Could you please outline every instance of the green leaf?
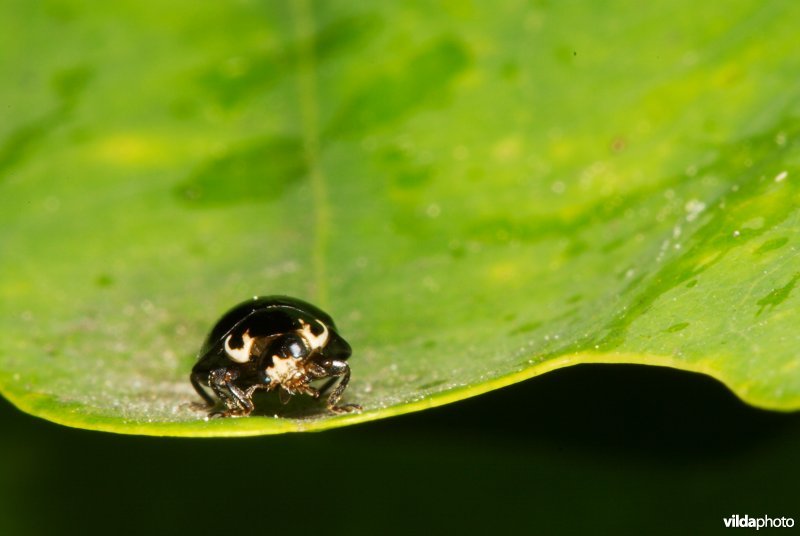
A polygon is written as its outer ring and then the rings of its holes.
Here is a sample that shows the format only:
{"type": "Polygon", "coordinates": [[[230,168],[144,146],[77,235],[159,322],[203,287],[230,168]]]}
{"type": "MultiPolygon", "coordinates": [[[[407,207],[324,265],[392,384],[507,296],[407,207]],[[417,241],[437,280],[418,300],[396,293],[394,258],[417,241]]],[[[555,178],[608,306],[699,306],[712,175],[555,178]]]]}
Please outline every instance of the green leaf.
{"type": "Polygon", "coordinates": [[[798,263],[800,180],[800,56],[795,45],[799,7],[793,2],[672,3],[648,6],[502,2],[368,5],[295,1],[282,5],[130,2],[9,3],[0,22],[4,121],[0,125],[0,245],[2,249],[0,391],[16,405],[33,414],[72,426],[126,433],[193,436],[259,434],[330,428],[452,402],[575,363],[641,363],[709,373],[751,404],[778,410],[800,409],[798,263]],[[329,417],[318,402],[297,399],[283,408],[270,396],[259,402],[262,416],[208,421],[188,404],[196,399],[187,377],[206,332],[227,308],[254,294],[287,294],[310,300],[330,312],[353,348],[353,380],[345,399],[365,405],[364,413],[329,417]]]}

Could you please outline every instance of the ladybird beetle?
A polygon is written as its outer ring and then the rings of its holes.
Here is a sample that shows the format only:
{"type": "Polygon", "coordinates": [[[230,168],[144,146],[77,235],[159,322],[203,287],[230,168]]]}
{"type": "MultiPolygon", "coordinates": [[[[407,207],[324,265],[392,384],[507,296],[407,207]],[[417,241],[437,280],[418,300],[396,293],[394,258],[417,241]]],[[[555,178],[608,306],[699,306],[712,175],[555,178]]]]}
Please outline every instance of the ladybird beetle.
{"type": "Polygon", "coordinates": [[[334,413],[357,411],[362,408],[356,404],[337,405],[350,379],[350,369],[346,360],[351,354],[351,347],[338,333],[333,320],[327,313],[304,301],[286,296],[257,296],[229,310],[214,326],[202,347],[190,377],[192,385],[211,410],[221,401],[225,407],[223,411],[210,411],[209,416],[247,416],[254,410],[253,395],[257,390],[278,390],[280,401],[286,404],[294,394],[306,394],[316,398],[329,389],[340,378],[339,383],[327,399],[327,409],[334,413]],[[319,390],[311,386],[311,381],[330,378],[319,390]]]}

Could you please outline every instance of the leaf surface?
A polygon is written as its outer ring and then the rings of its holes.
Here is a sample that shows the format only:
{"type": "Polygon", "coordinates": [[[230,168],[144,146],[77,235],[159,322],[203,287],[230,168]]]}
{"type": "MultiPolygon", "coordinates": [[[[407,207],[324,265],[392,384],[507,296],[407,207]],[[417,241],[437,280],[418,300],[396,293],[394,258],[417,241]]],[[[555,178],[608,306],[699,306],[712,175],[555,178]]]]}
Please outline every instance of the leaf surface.
{"type": "Polygon", "coordinates": [[[284,5],[171,3],[168,9],[155,2],[8,4],[1,20],[4,118],[0,124],[1,392],[19,407],[35,415],[73,426],[126,433],[196,436],[261,434],[328,428],[403,413],[454,401],[576,363],[644,363],[710,374],[751,404],[779,410],[800,409],[798,260],[800,181],[800,62],[793,23],[800,11],[794,2],[739,1],[719,6],[684,2],[647,6],[499,2],[366,5],[295,0],[284,5]],[[288,294],[309,300],[331,313],[353,348],[353,379],[345,400],[364,404],[364,413],[329,417],[317,402],[296,399],[285,408],[269,396],[260,402],[260,417],[207,421],[188,404],[196,399],[187,377],[206,332],[226,309],[254,294],[288,294]]]}

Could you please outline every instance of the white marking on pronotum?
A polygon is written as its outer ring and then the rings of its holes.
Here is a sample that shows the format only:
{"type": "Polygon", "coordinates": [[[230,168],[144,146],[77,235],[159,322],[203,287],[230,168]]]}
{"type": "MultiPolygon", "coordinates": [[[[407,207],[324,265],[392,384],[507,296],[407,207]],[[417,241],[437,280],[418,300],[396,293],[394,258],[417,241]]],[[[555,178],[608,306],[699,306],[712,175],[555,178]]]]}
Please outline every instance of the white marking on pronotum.
{"type": "Polygon", "coordinates": [[[311,326],[303,320],[300,320],[302,327],[298,332],[301,335],[307,340],[312,350],[316,350],[325,346],[327,342],[329,334],[327,326],[321,322],[317,322],[322,326],[323,330],[320,335],[314,335],[311,330],[311,326]]]}
{"type": "Polygon", "coordinates": [[[267,374],[271,380],[279,384],[283,384],[293,379],[298,373],[297,361],[293,358],[282,358],[276,355],[273,356],[273,365],[267,368],[267,374]]]}
{"type": "Polygon", "coordinates": [[[245,363],[249,361],[252,347],[255,341],[255,339],[249,336],[249,331],[244,331],[246,332],[242,335],[243,345],[241,348],[233,349],[229,344],[232,336],[228,335],[224,343],[224,348],[229,357],[234,361],[240,363],[245,363]]]}

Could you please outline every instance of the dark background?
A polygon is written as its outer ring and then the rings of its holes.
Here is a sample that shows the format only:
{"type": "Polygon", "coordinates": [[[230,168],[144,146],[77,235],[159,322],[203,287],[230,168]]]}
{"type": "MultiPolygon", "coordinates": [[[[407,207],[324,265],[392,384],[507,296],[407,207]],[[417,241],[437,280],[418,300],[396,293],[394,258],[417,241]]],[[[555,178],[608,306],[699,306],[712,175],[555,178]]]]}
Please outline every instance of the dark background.
{"type": "Polygon", "coordinates": [[[0,401],[3,435],[0,445],[0,535],[121,533],[261,534],[422,533],[437,531],[476,533],[518,531],[546,534],[704,534],[725,531],[722,519],[733,514],[800,518],[800,414],[771,413],[746,406],[714,379],[670,369],[627,365],[583,365],[555,372],[486,395],[428,411],[332,431],[237,439],[180,439],[125,436],[70,429],[28,416],[0,401]]]}

